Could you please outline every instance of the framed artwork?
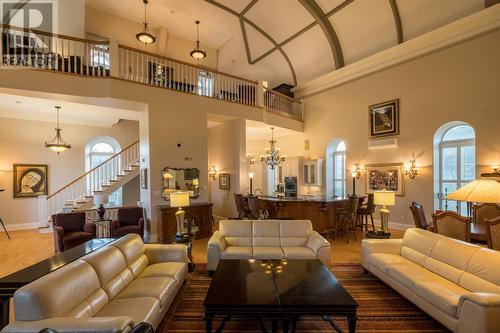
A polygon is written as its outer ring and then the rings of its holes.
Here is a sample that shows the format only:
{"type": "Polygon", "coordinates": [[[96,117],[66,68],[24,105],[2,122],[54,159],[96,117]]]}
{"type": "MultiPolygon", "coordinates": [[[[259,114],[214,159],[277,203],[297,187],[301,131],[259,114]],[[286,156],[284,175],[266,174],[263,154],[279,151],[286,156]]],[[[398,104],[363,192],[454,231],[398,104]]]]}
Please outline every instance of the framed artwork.
{"type": "Polygon", "coordinates": [[[147,185],[147,168],[144,168],[140,170],[140,185],[142,189],[146,190],[148,186],[147,185]]]}
{"type": "Polygon", "coordinates": [[[374,138],[399,135],[399,99],[389,101],[369,106],[369,128],[370,138],[374,138]]]}
{"type": "Polygon", "coordinates": [[[13,164],[13,190],[14,198],[28,198],[37,197],[41,195],[48,195],[48,165],[30,164],[13,164]]]}
{"type": "Polygon", "coordinates": [[[219,189],[224,190],[230,190],[230,174],[226,173],[220,173],[219,176],[219,189]]]}
{"type": "Polygon", "coordinates": [[[366,174],[366,193],[373,193],[380,190],[395,191],[397,196],[404,196],[404,182],[403,171],[404,163],[393,163],[391,164],[371,164],[365,166],[366,174]]]}

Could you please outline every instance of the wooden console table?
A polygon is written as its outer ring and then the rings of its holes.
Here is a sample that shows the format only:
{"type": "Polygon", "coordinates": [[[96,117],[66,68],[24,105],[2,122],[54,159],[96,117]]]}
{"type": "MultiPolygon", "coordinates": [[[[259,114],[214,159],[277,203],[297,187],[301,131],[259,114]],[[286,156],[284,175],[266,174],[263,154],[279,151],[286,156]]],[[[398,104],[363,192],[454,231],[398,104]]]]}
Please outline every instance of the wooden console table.
{"type": "MultiPolygon", "coordinates": [[[[212,234],[212,226],[214,222],[212,214],[212,203],[193,203],[188,207],[183,207],[185,214],[185,218],[191,220],[190,227],[194,224],[199,228],[195,238],[209,238],[212,234]]],[[[156,206],[159,210],[160,224],[160,232],[159,243],[170,243],[174,241],[176,231],[176,222],[175,213],[179,208],[171,208],[168,204],[156,206]]],[[[190,229],[187,233],[191,233],[190,229]]]]}
{"type": "Polygon", "coordinates": [[[11,274],[0,279],[0,330],[9,323],[9,305],[10,301],[17,289],[34,281],[92,252],[109,244],[115,240],[111,238],[100,238],[91,240],[68,250],[64,252],[60,252],[53,256],[19,271],[11,274]]]}

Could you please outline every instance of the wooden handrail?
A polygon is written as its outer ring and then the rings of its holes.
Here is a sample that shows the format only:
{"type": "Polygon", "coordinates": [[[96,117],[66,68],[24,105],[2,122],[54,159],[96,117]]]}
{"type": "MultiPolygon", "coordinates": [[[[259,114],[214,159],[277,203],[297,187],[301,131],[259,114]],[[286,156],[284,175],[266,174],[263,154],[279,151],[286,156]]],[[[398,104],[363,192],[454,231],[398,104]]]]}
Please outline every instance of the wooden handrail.
{"type": "Polygon", "coordinates": [[[51,33],[37,30],[12,26],[5,24],[1,24],[2,29],[8,29],[20,31],[33,33],[38,35],[42,35],[46,36],[59,38],[76,41],[95,44],[109,45],[109,41],[100,41],[83,39],[81,38],[64,35],[51,33]]]}
{"type": "Polygon", "coordinates": [[[98,165],[82,175],[77,178],[54,193],[47,197],[47,201],[48,200],[64,190],[83,178],[108,162],[109,161],[120,155],[124,152],[131,148],[133,146],[139,143],[139,140],[131,144],[114,155],[107,160],[98,165]]]}
{"type": "Polygon", "coordinates": [[[265,90],[271,92],[271,93],[279,95],[279,96],[289,100],[296,103],[301,104],[301,101],[295,100],[295,99],[281,93],[277,91],[267,88],[264,87],[265,90]]]}
{"type": "Polygon", "coordinates": [[[134,48],[119,44],[119,48],[139,53],[162,59],[173,62],[192,67],[211,72],[219,74],[236,79],[245,81],[254,84],[258,85],[258,81],[255,81],[240,77],[225,73],[212,69],[208,67],[197,65],[185,62],[180,60],[174,59],[161,55],[149,52],[144,51],[134,48]]]}

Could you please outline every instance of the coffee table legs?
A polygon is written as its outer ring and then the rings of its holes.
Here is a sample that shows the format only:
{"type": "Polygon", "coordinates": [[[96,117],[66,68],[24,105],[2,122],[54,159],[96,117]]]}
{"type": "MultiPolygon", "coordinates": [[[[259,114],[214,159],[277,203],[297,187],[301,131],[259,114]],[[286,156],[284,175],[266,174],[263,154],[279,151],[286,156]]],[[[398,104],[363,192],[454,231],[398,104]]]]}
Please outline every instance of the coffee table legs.
{"type": "MultiPolygon", "coordinates": [[[[348,331],[350,333],[355,333],[356,329],[356,327],[357,317],[355,313],[353,314],[349,314],[347,315],[348,331]]],[[[322,317],[325,321],[329,322],[332,327],[339,333],[344,333],[344,332],[334,321],[331,317],[324,315],[322,317]]]]}
{"type": "Polygon", "coordinates": [[[349,316],[347,317],[349,333],[355,333],[356,329],[356,325],[357,319],[356,315],[352,316],[349,316]]]}
{"type": "Polygon", "coordinates": [[[224,316],[219,327],[216,331],[212,331],[213,317],[211,316],[205,316],[206,332],[207,333],[219,333],[223,331],[224,327],[226,322],[230,320],[231,316],[224,316]]]}
{"type": "Polygon", "coordinates": [[[0,298],[0,330],[2,329],[9,324],[10,301],[10,297],[6,298],[0,298]]]}

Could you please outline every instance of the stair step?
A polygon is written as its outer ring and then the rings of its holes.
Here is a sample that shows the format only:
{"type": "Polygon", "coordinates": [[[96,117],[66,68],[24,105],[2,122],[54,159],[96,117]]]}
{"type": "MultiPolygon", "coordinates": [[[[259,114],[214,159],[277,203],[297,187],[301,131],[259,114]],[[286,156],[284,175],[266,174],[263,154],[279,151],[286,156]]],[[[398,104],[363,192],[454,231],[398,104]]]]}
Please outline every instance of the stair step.
{"type": "Polygon", "coordinates": [[[114,183],[118,181],[119,180],[113,179],[115,180],[109,180],[110,183],[114,183]]]}
{"type": "Polygon", "coordinates": [[[76,201],[76,204],[79,205],[84,204],[88,202],[87,200],[82,200],[80,201],[76,201]]]}
{"type": "Polygon", "coordinates": [[[139,165],[133,164],[135,165],[131,165],[130,168],[137,169],[135,168],[139,168],[139,165]]]}
{"type": "Polygon", "coordinates": [[[95,196],[91,195],[87,195],[83,197],[86,199],[91,199],[95,196]]]}
{"type": "Polygon", "coordinates": [[[101,190],[97,190],[92,192],[94,192],[94,194],[101,194],[104,192],[101,190]]]}
{"type": "Polygon", "coordinates": [[[123,172],[128,173],[132,172],[134,170],[128,169],[124,170],[123,171],[123,172]]]}
{"type": "Polygon", "coordinates": [[[117,177],[120,178],[125,177],[125,175],[123,174],[118,174],[117,177]]]}
{"type": "Polygon", "coordinates": [[[112,186],[108,184],[104,184],[106,185],[101,185],[101,187],[106,188],[112,186]]]}

